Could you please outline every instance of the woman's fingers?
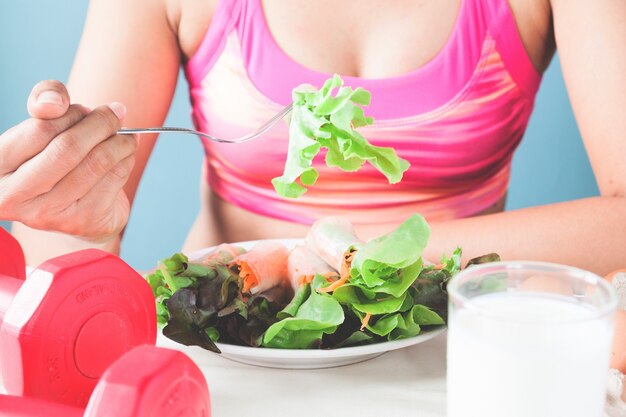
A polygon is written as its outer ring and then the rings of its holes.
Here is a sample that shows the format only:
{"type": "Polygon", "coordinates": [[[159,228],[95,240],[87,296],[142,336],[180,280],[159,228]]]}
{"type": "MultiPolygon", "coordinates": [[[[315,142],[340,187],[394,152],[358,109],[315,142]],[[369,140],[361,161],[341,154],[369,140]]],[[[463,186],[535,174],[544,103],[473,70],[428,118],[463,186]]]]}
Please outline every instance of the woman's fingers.
{"type": "Polygon", "coordinates": [[[123,189],[134,167],[135,158],[134,154],[121,161],[108,173],[82,198],[74,206],[78,213],[83,213],[90,212],[94,214],[90,218],[90,224],[79,225],[78,231],[83,236],[90,238],[98,237],[106,239],[121,232],[127,223],[130,211],[130,203],[123,189]]]}
{"type": "Polygon", "coordinates": [[[28,213],[24,213],[21,221],[30,227],[45,230],[52,230],[88,238],[107,239],[116,234],[120,233],[127,222],[130,209],[130,205],[123,188],[131,173],[134,165],[134,153],[120,161],[81,197],[77,199],[70,199],[66,196],[60,195],[59,190],[39,196],[26,203],[30,209],[28,213]]]}
{"type": "Polygon", "coordinates": [[[71,105],[66,113],[59,118],[51,120],[31,119],[27,120],[8,130],[0,137],[0,175],[6,174],[14,171],[27,161],[44,150],[54,138],[80,121],[89,113],[89,110],[82,106],[78,105],[71,105]]]}
{"type": "Polygon", "coordinates": [[[37,195],[47,193],[63,178],[78,166],[94,147],[114,135],[121,125],[121,121],[125,115],[125,107],[118,103],[113,103],[108,106],[101,106],[92,111],[79,122],[55,137],[42,151],[20,166],[14,174],[31,187],[31,191],[37,195]]]}
{"type": "Polygon", "coordinates": [[[70,106],[70,98],[66,88],[61,82],[54,80],[46,80],[36,84],[32,90],[27,102],[27,108],[31,117],[39,119],[55,119],[64,115],[70,106]]]}
{"type": "MultiPolygon", "coordinates": [[[[128,135],[116,135],[100,143],[93,148],[76,168],[58,182],[46,196],[47,199],[54,200],[66,199],[70,201],[78,200],[82,198],[104,178],[111,171],[115,169],[119,172],[120,168],[116,166],[122,161],[135,153],[137,146],[137,137],[128,135]]],[[[115,171],[112,175],[116,175],[115,171]]]]}
{"type": "Polygon", "coordinates": [[[42,81],[34,87],[28,101],[28,108],[31,118],[0,135],[0,217],[19,221],[31,227],[68,233],[91,238],[109,237],[120,232],[127,222],[130,206],[123,189],[132,171],[137,144],[137,137],[117,134],[127,110],[121,103],[114,103],[91,110],[79,105],[70,105],[70,98],[63,84],[55,81],[42,81]]]}

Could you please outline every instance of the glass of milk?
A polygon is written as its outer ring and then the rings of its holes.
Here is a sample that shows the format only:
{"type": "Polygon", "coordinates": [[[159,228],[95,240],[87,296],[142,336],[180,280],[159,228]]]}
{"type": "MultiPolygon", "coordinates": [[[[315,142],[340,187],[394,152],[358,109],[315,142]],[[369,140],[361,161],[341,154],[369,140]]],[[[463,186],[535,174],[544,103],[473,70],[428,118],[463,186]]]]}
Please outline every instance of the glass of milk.
{"type": "Polygon", "coordinates": [[[447,286],[449,295],[447,401],[448,417],[601,417],[603,412],[612,336],[613,316],[616,305],[616,297],[609,285],[595,274],[568,266],[534,262],[498,262],[469,267],[451,280],[447,286]]]}

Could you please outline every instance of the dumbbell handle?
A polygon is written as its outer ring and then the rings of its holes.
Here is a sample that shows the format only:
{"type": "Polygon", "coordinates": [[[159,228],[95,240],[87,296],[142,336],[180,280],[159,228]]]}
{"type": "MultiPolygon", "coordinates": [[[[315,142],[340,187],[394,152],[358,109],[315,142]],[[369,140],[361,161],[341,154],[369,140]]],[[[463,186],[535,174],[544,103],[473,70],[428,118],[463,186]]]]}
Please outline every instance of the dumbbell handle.
{"type": "Polygon", "coordinates": [[[0,227],[0,325],[1,327],[5,315],[15,295],[23,283],[26,276],[25,259],[22,249],[17,241],[4,229],[0,227]]]}
{"type": "Polygon", "coordinates": [[[16,294],[19,289],[23,283],[23,280],[7,276],[7,275],[0,274],[0,327],[4,321],[4,317],[16,294]]]}

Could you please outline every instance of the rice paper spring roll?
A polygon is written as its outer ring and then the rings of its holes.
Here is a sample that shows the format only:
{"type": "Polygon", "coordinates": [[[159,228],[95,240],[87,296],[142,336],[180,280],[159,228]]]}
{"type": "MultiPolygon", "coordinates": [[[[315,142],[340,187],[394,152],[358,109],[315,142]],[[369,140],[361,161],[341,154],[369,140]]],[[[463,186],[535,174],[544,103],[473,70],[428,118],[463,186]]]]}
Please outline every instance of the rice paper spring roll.
{"type": "Polygon", "coordinates": [[[307,280],[318,274],[327,276],[331,274],[337,275],[337,271],[326,262],[319,255],[304,244],[298,244],[290,253],[288,259],[288,273],[292,288],[296,291],[307,280]]]}
{"type": "Polygon", "coordinates": [[[363,241],[357,237],[352,224],[345,218],[333,216],[335,217],[328,217],[317,220],[311,227],[305,240],[305,244],[316,253],[327,263],[331,266],[343,276],[349,271],[351,255],[354,249],[361,245],[363,241]]]}
{"type": "Polygon", "coordinates": [[[246,249],[233,245],[224,243],[215,247],[212,251],[205,255],[197,259],[192,260],[195,263],[204,265],[219,264],[227,264],[232,261],[238,256],[246,252],[246,249]]]}
{"type": "Polygon", "coordinates": [[[250,251],[240,255],[233,260],[230,265],[235,267],[243,281],[242,293],[247,293],[256,294],[262,292],[279,285],[284,285],[289,286],[289,280],[287,272],[287,263],[289,251],[282,243],[271,241],[258,242],[250,251]]]}

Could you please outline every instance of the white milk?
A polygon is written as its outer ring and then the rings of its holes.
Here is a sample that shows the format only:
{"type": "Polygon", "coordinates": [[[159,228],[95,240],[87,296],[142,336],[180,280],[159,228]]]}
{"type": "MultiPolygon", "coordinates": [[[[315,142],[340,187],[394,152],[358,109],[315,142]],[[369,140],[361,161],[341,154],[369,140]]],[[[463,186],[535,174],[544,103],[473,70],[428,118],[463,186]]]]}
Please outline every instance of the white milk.
{"type": "Polygon", "coordinates": [[[591,319],[595,313],[587,307],[556,296],[512,292],[484,295],[471,299],[470,306],[462,308],[454,307],[450,310],[448,340],[448,417],[600,417],[603,411],[610,350],[612,322],[605,317],[591,319]]]}

